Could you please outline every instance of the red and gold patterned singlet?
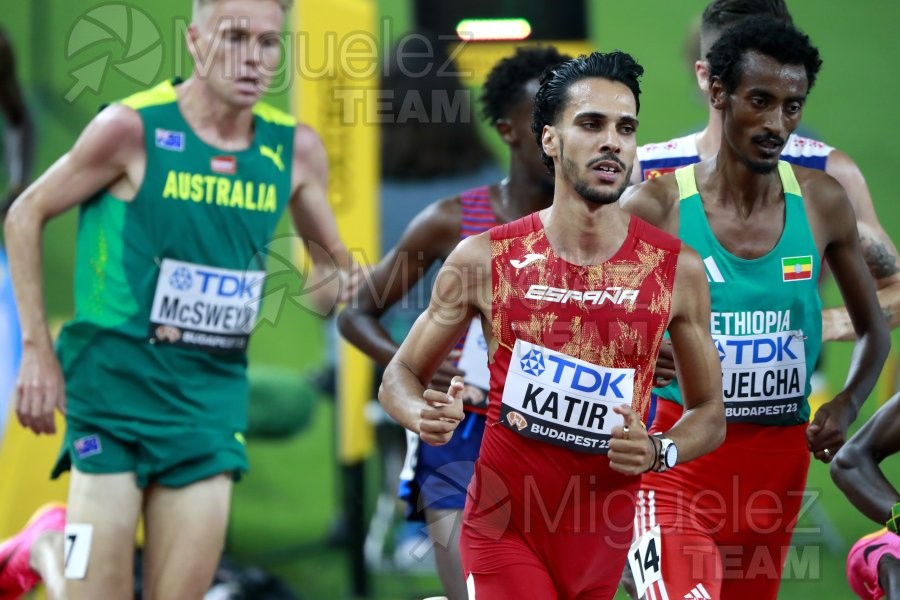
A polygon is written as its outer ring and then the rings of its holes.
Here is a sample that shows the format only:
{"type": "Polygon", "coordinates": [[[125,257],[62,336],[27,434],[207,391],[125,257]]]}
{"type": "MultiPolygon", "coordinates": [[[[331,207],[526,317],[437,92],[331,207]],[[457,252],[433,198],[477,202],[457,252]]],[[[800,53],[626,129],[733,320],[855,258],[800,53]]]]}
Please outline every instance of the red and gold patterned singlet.
{"type": "Polygon", "coordinates": [[[474,504],[483,506],[484,485],[499,485],[525,514],[516,515],[520,525],[538,494],[541,506],[557,513],[562,528],[579,527],[580,517],[590,518],[600,492],[636,486],[640,479],[611,472],[606,454],[612,428],[623,421],[612,407],[627,403],[644,418],[648,409],[656,356],[668,323],[677,261],[682,242],[635,217],[631,217],[626,238],[616,253],[600,265],[578,266],[565,261],[551,248],[537,212],[523,219],[491,229],[492,287],[492,334],[499,345],[491,360],[488,423],[470,495],[476,496],[474,504]]]}

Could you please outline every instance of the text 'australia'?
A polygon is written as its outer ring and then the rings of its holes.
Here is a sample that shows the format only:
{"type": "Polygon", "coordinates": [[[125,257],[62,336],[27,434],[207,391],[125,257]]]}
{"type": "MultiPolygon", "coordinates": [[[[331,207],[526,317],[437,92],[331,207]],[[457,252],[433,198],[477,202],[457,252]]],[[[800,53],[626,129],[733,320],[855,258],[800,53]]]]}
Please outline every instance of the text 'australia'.
{"type": "Polygon", "coordinates": [[[231,208],[237,208],[252,211],[275,213],[277,209],[277,193],[275,183],[246,181],[232,178],[186,172],[169,171],[162,194],[162,198],[188,201],[231,208]]]}

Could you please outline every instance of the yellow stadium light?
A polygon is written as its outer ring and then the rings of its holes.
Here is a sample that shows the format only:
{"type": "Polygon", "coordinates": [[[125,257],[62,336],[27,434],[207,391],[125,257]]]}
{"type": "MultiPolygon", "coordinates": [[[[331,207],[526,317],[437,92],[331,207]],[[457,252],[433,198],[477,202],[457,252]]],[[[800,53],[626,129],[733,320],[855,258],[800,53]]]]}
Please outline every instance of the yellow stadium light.
{"type": "Polygon", "coordinates": [[[528,38],[532,31],[530,23],[526,19],[515,18],[513,19],[465,19],[459,22],[456,28],[456,32],[460,39],[470,41],[493,40],[520,40],[528,38]]]}

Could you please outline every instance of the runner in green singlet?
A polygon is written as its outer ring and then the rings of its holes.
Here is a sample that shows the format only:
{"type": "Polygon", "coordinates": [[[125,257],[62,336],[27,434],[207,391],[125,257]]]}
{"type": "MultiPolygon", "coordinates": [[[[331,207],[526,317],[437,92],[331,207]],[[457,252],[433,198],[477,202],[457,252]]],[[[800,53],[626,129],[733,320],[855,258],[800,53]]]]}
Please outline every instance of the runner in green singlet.
{"type": "MultiPolygon", "coordinates": [[[[720,358],[727,433],[722,447],[680,469],[643,476],[635,524],[637,548],[652,549],[653,561],[629,557],[638,595],[654,598],[775,599],[801,505],[811,456],[828,463],[843,443],[848,429],[877,379],[890,344],[888,329],[862,256],[853,211],[843,188],[826,173],[780,161],[782,148],[799,123],[822,60],[807,36],[785,22],[758,16],[745,19],[722,34],[709,51],[711,104],[721,115],[721,148],[714,157],[635,186],[622,198],[623,208],[689,243],[702,257],[711,297],[710,330],[720,358]],[[835,276],[858,337],[843,389],[809,418],[810,374],[822,344],[821,306],[816,285],[826,262],[835,276]]],[[[651,431],[664,430],[685,414],[677,382],[656,391],[660,398],[651,431]]]]}
{"type": "Polygon", "coordinates": [[[132,595],[132,549],[139,514],[145,519],[145,598],[199,598],[207,591],[223,545],[232,483],[247,467],[243,441],[248,397],[246,346],[261,304],[267,246],[282,213],[289,208],[296,229],[307,244],[313,263],[311,282],[328,281],[310,301],[320,310],[337,302],[342,274],[351,268],[350,256],[339,237],[326,197],[327,161],[320,137],[288,115],[259,102],[281,57],[280,40],[287,0],[194,0],[187,45],[202,70],[183,83],[166,82],[107,107],[88,125],[74,146],[14,203],[6,227],[11,269],[22,322],[24,349],[17,390],[17,413],[21,423],[39,433],[53,433],[55,408],[66,412],[67,427],[62,450],[54,475],[71,468],[66,559],[69,598],[120,598],[132,595]],[[41,232],[46,221],[76,205],[80,206],[75,281],[76,315],[61,333],[56,359],[47,328],[41,282],[41,232]]]}

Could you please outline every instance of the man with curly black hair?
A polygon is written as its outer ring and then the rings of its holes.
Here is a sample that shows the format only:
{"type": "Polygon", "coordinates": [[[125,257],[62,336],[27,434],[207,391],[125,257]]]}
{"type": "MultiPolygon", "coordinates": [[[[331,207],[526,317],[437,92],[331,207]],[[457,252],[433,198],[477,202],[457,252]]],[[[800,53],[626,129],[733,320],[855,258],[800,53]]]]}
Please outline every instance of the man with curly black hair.
{"type": "MultiPolygon", "coordinates": [[[[782,159],[793,164],[825,171],[844,187],[853,208],[866,264],[878,291],[879,302],[892,327],[900,326],[900,257],[894,243],[884,229],[875,210],[869,188],[859,167],[849,155],[819,140],[804,137],[794,133],[789,136],[782,149],[782,159]]],[[[638,148],[638,164],[631,179],[634,183],[670,172],[679,167],[693,164],[716,154],[721,136],[721,114],[707,102],[709,113],[706,127],[701,131],[666,141],[646,144],[638,148]]],[[[715,0],[706,6],[700,23],[699,44],[691,60],[698,87],[704,96],[708,95],[710,67],[706,58],[708,51],[725,30],[750,16],[764,15],[791,24],[793,20],[784,0],[715,0]]],[[[853,327],[846,308],[839,306],[823,310],[823,339],[827,341],[840,340],[849,341],[854,339],[853,327]]]]}
{"type": "MultiPolygon", "coordinates": [[[[647,474],[642,482],[635,522],[638,548],[651,549],[631,564],[639,592],[654,598],[775,599],[804,494],[811,454],[827,463],[843,443],[847,429],[876,382],[889,347],[887,327],[861,253],[853,211],[842,186],[819,170],[792,165],[780,158],[786,142],[798,125],[822,61],[808,37],[786,22],[752,16],[724,32],[708,53],[711,104],[722,115],[720,149],[714,157],[647,181],[627,192],[622,207],[688,243],[702,255],[712,302],[711,332],[721,361],[727,435],[720,449],[677,471],[647,474]],[[858,338],[843,391],[819,408],[810,426],[810,378],[822,344],[821,304],[817,286],[825,259],[838,282],[858,338]]],[[[677,381],[656,391],[659,399],[651,431],[664,431],[682,417],[682,393],[688,390],[679,372],[677,381]]]]}
{"type": "MultiPolygon", "coordinates": [[[[434,263],[443,262],[461,240],[548,206],[552,201],[553,181],[544,168],[530,132],[533,101],[541,72],[569,58],[551,46],[519,48],[515,54],[498,62],[487,77],[482,98],[483,114],[510,149],[509,177],[498,183],[473,189],[428,205],[409,225],[399,242],[375,268],[368,286],[363,286],[339,319],[341,334],[379,363],[386,366],[399,347],[378,319],[405,296],[434,263]]],[[[480,323],[476,318],[431,380],[431,387],[446,389],[454,375],[465,375],[466,425],[450,444],[439,447],[419,443],[417,436],[408,436],[407,462],[401,474],[400,496],[409,504],[410,517],[425,518],[435,547],[436,563],[445,592],[451,600],[467,598],[458,549],[459,524],[468,486],[479,451],[484,430],[488,384],[487,355],[480,323]]]]}

